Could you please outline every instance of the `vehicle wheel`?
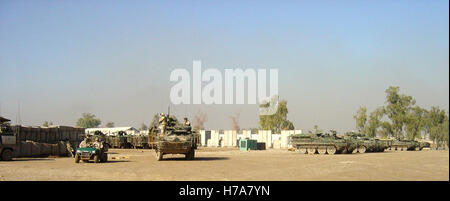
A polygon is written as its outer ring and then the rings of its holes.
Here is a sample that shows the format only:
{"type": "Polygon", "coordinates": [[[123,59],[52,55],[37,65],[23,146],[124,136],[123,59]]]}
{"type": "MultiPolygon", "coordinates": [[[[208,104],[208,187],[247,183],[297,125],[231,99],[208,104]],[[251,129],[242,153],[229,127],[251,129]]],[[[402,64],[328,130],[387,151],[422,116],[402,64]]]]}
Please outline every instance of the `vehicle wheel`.
{"type": "Polygon", "coordinates": [[[325,148],[327,147],[318,147],[317,152],[322,155],[326,154],[327,149],[325,148]]]}
{"type": "Polygon", "coordinates": [[[98,154],[94,156],[94,163],[99,163],[100,162],[100,158],[98,154]]]}
{"type": "Polygon", "coordinates": [[[8,149],[6,149],[2,152],[1,157],[3,161],[11,161],[12,159],[12,151],[8,149]]]}
{"type": "Polygon", "coordinates": [[[327,153],[330,155],[334,155],[336,152],[336,147],[332,146],[328,146],[327,149],[327,153]]]}
{"type": "Polygon", "coordinates": [[[80,156],[77,154],[75,154],[75,163],[79,163],[80,161],[80,156]]]}
{"type": "Polygon", "coordinates": [[[303,147],[299,147],[298,149],[301,154],[306,154],[307,152],[307,148],[303,147]]]}
{"type": "Polygon", "coordinates": [[[351,152],[354,154],[358,153],[358,148],[356,148],[351,152]]]}
{"type": "Polygon", "coordinates": [[[161,161],[163,158],[163,153],[159,152],[161,151],[156,151],[156,155],[157,161],[161,161]]]}
{"type": "Polygon", "coordinates": [[[362,146],[358,147],[358,152],[361,153],[365,153],[367,149],[366,148],[365,146],[362,146]]]}
{"type": "Polygon", "coordinates": [[[308,153],[309,154],[315,154],[316,150],[316,148],[309,148],[307,149],[308,153]]]}

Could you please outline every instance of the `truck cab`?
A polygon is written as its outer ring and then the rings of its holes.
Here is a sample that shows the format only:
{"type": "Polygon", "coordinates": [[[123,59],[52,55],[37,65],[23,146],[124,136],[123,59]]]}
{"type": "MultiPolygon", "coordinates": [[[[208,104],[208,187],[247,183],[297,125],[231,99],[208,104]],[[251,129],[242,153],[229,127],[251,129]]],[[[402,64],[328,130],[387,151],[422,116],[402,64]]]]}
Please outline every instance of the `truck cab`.
{"type": "Polygon", "coordinates": [[[2,117],[0,117],[0,160],[3,161],[11,161],[13,156],[13,152],[15,151],[16,147],[16,137],[9,124],[10,120],[2,117]]]}

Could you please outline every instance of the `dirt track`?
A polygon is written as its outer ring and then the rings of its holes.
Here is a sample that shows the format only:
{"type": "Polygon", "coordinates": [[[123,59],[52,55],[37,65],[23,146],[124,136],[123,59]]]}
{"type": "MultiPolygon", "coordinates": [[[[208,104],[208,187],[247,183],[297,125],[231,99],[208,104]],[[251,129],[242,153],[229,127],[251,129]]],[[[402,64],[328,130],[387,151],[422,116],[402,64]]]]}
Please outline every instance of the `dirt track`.
{"type": "Polygon", "coordinates": [[[196,154],[196,161],[185,161],[182,155],[165,156],[166,160],[156,162],[153,150],[110,150],[109,162],[100,164],[88,163],[75,164],[73,158],[19,158],[9,162],[0,162],[0,181],[5,180],[195,180],[314,180],[444,180],[449,181],[449,151],[417,151],[399,152],[389,151],[382,153],[374,153],[343,155],[303,155],[285,150],[273,150],[242,152],[236,149],[212,149],[200,148],[196,154]]]}

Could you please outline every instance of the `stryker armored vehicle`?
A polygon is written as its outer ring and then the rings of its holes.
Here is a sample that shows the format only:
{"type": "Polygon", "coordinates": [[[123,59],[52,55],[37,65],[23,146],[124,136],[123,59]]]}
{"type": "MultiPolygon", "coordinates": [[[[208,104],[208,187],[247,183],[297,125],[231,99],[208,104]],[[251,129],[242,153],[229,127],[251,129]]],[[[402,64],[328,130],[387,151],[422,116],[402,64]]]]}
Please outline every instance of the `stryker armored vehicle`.
{"type": "Polygon", "coordinates": [[[2,117],[0,117],[0,161],[8,161],[12,160],[13,154],[16,148],[16,136],[15,136],[13,131],[10,126],[9,123],[10,120],[2,117]]]}
{"type": "Polygon", "coordinates": [[[326,134],[318,133],[316,134],[301,134],[291,135],[289,139],[289,143],[301,153],[304,154],[308,153],[309,154],[327,154],[332,155],[338,153],[352,153],[354,149],[356,149],[357,143],[356,145],[355,140],[350,139],[346,139],[336,136],[336,134],[326,134]]]}
{"type": "Polygon", "coordinates": [[[396,139],[398,140],[393,140],[391,141],[389,149],[391,150],[402,151],[412,151],[414,150],[419,151],[426,147],[430,147],[430,143],[426,142],[420,142],[413,140],[402,140],[396,139]]]}
{"type": "Polygon", "coordinates": [[[155,147],[156,157],[158,161],[162,160],[164,155],[169,154],[184,154],[186,159],[193,160],[195,156],[195,150],[197,147],[198,140],[196,131],[195,133],[190,126],[185,126],[177,121],[175,117],[170,116],[167,118],[167,122],[165,130],[162,134],[159,128],[154,128],[154,127],[150,129],[150,136],[156,136],[155,147]]]}
{"type": "Polygon", "coordinates": [[[382,152],[389,147],[388,143],[379,139],[366,137],[361,134],[352,132],[345,134],[345,139],[354,140],[354,143],[356,143],[356,149],[353,150],[353,153],[377,152],[382,152]]]}

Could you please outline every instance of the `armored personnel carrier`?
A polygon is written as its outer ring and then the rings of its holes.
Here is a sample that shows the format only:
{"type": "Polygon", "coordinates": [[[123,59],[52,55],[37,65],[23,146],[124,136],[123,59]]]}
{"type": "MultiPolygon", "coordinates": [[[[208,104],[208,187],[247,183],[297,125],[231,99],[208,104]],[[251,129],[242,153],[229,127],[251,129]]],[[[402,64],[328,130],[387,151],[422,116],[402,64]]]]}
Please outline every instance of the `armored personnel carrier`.
{"type": "Polygon", "coordinates": [[[349,132],[351,133],[346,133],[344,138],[349,140],[353,140],[356,145],[356,149],[353,150],[353,153],[377,152],[382,152],[389,147],[387,143],[381,140],[374,138],[370,138],[358,133],[357,133],[349,132]]]}
{"type": "Polygon", "coordinates": [[[334,134],[326,134],[318,133],[316,134],[301,134],[291,135],[289,139],[290,144],[295,148],[302,154],[327,154],[331,155],[339,153],[352,153],[355,148],[356,150],[356,145],[353,140],[350,140],[339,137],[334,134]]]}
{"type": "Polygon", "coordinates": [[[164,155],[169,154],[184,154],[186,159],[193,160],[195,156],[195,150],[197,147],[198,140],[196,131],[195,133],[190,126],[185,126],[177,121],[175,117],[169,116],[167,120],[167,124],[164,133],[161,134],[160,128],[151,128],[149,136],[156,136],[154,149],[155,147],[156,158],[158,161],[162,160],[164,155]]]}
{"type": "Polygon", "coordinates": [[[0,117],[0,161],[8,161],[12,160],[13,154],[16,148],[16,136],[15,136],[13,131],[10,126],[9,123],[10,120],[2,117],[0,117]]]}
{"type": "Polygon", "coordinates": [[[413,150],[419,151],[426,147],[430,147],[430,143],[426,142],[420,142],[413,140],[402,140],[396,139],[398,140],[393,140],[390,142],[390,146],[389,148],[390,150],[403,151],[415,151],[413,150]]]}

